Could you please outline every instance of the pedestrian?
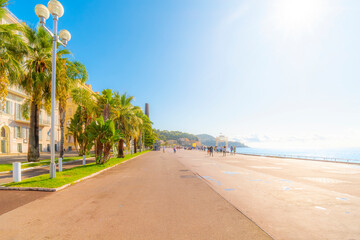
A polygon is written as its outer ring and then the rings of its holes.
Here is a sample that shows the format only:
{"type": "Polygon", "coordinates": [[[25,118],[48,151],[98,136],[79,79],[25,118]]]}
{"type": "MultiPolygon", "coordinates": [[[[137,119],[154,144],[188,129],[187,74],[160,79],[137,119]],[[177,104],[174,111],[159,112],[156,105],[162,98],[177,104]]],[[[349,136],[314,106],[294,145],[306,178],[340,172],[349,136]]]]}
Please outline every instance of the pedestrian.
{"type": "Polygon", "coordinates": [[[174,155],[176,152],[176,147],[174,147],[173,149],[174,151],[174,155]]]}
{"type": "Polygon", "coordinates": [[[226,156],[226,146],[224,146],[223,149],[223,156],[226,156]]]}
{"type": "Polygon", "coordinates": [[[163,153],[165,153],[165,146],[163,146],[163,153]]]}
{"type": "Polygon", "coordinates": [[[212,145],[210,148],[210,156],[213,156],[213,153],[214,149],[212,145]]]}
{"type": "Polygon", "coordinates": [[[233,146],[231,146],[230,149],[230,153],[232,156],[233,150],[233,146]]]}
{"type": "Polygon", "coordinates": [[[236,153],[236,147],[234,145],[234,156],[236,153]]]}

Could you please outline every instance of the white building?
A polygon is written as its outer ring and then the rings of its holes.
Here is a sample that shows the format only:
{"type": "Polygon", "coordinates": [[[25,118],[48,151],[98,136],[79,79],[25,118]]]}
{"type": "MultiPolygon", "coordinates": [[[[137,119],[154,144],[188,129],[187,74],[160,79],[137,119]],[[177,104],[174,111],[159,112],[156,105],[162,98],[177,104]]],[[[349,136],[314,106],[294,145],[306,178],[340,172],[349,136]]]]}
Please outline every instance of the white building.
{"type": "MultiPolygon", "coordinates": [[[[4,106],[0,106],[0,154],[19,153],[26,153],[28,150],[29,126],[29,120],[24,119],[21,113],[21,106],[27,98],[27,95],[15,86],[10,86],[8,89],[8,95],[6,98],[6,102],[4,106]]],[[[50,151],[50,128],[51,118],[43,109],[40,111],[39,122],[39,135],[40,151],[44,152],[46,151],[50,151]]],[[[0,24],[20,23],[19,21],[10,11],[4,18],[0,20],[0,24]]],[[[58,111],[56,108],[56,114],[55,149],[58,150],[59,136],[58,111]]]]}

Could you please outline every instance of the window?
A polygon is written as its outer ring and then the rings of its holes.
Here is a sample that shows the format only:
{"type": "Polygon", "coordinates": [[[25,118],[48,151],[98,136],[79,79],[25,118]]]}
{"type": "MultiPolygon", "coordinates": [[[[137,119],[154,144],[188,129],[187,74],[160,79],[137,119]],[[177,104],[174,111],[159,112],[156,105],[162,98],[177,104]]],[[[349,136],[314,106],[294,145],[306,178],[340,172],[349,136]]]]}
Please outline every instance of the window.
{"type": "Polygon", "coordinates": [[[1,130],[1,137],[4,138],[6,137],[6,132],[4,127],[2,127],[1,130]]]}
{"type": "Polygon", "coordinates": [[[15,119],[17,120],[21,120],[21,104],[15,103],[15,119]]]}
{"type": "Polygon", "coordinates": [[[27,139],[28,137],[28,128],[24,127],[22,129],[22,137],[23,139],[27,139]]]}
{"type": "Polygon", "coordinates": [[[41,142],[42,138],[42,129],[39,129],[39,139],[41,142]]]}
{"type": "Polygon", "coordinates": [[[51,133],[51,129],[49,129],[48,133],[47,131],[47,136],[46,140],[50,140],[51,133]]]}
{"type": "Polygon", "coordinates": [[[1,140],[1,153],[6,153],[6,141],[5,140],[1,140]]]}
{"type": "Polygon", "coordinates": [[[14,133],[14,137],[17,138],[21,138],[21,127],[17,126],[15,126],[14,131],[15,129],[14,133]]]}
{"type": "Polygon", "coordinates": [[[22,153],[22,144],[20,143],[18,143],[18,152],[21,153],[22,153]]]}
{"type": "Polygon", "coordinates": [[[5,113],[8,114],[12,114],[12,102],[7,100],[5,104],[5,106],[1,106],[1,109],[0,110],[5,113]]]}
{"type": "Polygon", "coordinates": [[[42,152],[44,150],[42,148],[42,144],[39,144],[39,151],[42,152]]]}

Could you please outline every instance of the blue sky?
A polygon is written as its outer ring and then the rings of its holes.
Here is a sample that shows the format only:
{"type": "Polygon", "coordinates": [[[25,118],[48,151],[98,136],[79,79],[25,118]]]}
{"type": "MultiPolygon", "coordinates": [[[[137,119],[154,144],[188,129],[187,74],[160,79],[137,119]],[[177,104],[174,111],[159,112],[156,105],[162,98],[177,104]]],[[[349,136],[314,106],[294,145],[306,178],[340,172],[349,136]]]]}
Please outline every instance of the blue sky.
{"type": "MultiPolygon", "coordinates": [[[[321,148],[360,147],[360,100],[359,96],[360,78],[360,0],[260,0],[256,1],[244,0],[166,0],[78,1],[62,0],[66,12],[60,20],[59,29],[67,28],[73,36],[68,46],[75,58],[85,64],[89,73],[89,82],[97,92],[107,87],[120,92],[126,92],[136,97],[135,104],[143,107],[146,101],[150,104],[150,116],[155,128],[184,131],[197,134],[206,133],[214,135],[223,134],[243,141],[252,147],[287,148],[321,148]]],[[[47,4],[47,1],[12,0],[9,9],[20,19],[34,26],[38,21],[33,9],[37,3],[47,4]]]]}

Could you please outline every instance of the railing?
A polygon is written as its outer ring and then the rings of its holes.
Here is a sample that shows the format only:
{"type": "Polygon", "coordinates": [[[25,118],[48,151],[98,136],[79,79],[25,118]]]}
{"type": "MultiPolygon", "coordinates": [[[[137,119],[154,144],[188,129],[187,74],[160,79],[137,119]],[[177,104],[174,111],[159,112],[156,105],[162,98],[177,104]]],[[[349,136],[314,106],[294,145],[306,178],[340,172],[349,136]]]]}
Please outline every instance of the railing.
{"type": "Polygon", "coordinates": [[[51,121],[49,120],[41,120],[43,119],[39,120],[39,124],[44,125],[50,125],[51,123],[51,121]]]}
{"type": "Polygon", "coordinates": [[[13,119],[20,121],[25,121],[29,122],[31,120],[27,119],[26,119],[22,116],[15,115],[15,118],[13,119]]]}
{"type": "Polygon", "coordinates": [[[350,163],[355,163],[360,164],[360,160],[353,159],[339,158],[329,157],[311,156],[297,155],[281,154],[277,154],[257,153],[238,153],[236,154],[250,155],[257,156],[272,157],[289,158],[293,159],[312,160],[329,161],[333,162],[350,163]]]}

